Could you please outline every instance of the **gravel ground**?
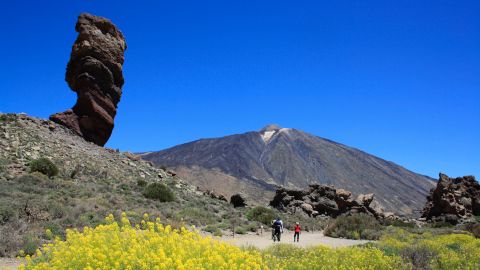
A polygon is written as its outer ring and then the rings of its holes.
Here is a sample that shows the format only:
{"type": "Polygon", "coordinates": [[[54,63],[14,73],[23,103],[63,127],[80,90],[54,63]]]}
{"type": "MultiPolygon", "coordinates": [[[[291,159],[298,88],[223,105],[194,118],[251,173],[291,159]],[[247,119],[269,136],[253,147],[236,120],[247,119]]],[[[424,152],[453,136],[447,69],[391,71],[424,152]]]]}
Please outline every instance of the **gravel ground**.
{"type": "Polygon", "coordinates": [[[0,258],[0,270],[7,270],[5,269],[14,270],[18,268],[18,267],[22,262],[23,261],[15,258],[0,258]]]}
{"type": "MultiPolygon", "coordinates": [[[[356,240],[333,238],[324,236],[322,232],[305,232],[300,235],[300,242],[293,242],[293,232],[286,232],[282,235],[280,243],[293,244],[296,246],[303,247],[323,245],[335,248],[351,246],[363,244],[371,242],[367,240],[356,240]]],[[[240,235],[236,235],[234,239],[230,236],[224,236],[221,238],[222,240],[238,246],[254,246],[258,248],[263,249],[268,247],[274,244],[271,238],[271,234],[267,231],[262,236],[254,234],[240,235]]]]}

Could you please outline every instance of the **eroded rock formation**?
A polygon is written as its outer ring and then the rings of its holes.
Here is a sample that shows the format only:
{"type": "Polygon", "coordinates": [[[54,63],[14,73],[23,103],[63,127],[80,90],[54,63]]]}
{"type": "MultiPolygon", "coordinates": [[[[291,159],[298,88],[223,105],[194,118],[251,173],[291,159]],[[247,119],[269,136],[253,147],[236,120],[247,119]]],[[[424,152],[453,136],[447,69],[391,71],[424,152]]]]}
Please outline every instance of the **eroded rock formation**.
{"type": "Polygon", "coordinates": [[[228,202],[227,198],[222,194],[216,192],[212,190],[207,190],[203,192],[203,195],[208,196],[214,199],[222,200],[223,201],[228,202]]]}
{"type": "Polygon", "coordinates": [[[436,188],[432,189],[428,197],[422,216],[428,220],[448,222],[454,224],[458,223],[461,220],[469,219],[480,214],[480,184],[476,181],[474,176],[467,176],[455,178],[449,178],[447,175],[440,173],[438,182],[436,188]]]}
{"type": "Polygon", "coordinates": [[[120,100],[124,80],[122,72],[122,66],[124,62],[124,52],[127,47],[123,34],[110,20],[84,13],[79,16],[75,29],[79,34],[73,46],[66,73],[66,80],[71,89],[77,93],[77,101],[73,108],[50,116],[51,120],[69,128],[86,140],[102,146],[108,141],[113,129],[117,106],[120,100]]]}
{"type": "Polygon", "coordinates": [[[361,194],[354,198],[351,192],[343,189],[337,189],[332,186],[322,185],[314,184],[316,185],[310,185],[308,190],[298,190],[281,188],[277,189],[276,194],[270,204],[273,207],[285,212],[294,213],[300,211],[310,216],[315,216],[323,214],[329,216],[335,217],[342,214],[365,213],[380,218],[385,216],[379,209],[375,209],[371,204],[374,198],[374,194],[361,194]]]}

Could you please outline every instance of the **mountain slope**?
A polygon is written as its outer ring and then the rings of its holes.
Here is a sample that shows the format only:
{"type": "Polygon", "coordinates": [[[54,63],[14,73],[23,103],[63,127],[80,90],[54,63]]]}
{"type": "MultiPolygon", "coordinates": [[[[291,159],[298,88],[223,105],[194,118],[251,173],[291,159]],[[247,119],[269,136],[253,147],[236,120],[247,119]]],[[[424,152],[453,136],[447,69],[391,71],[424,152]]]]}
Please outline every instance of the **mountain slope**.
{"type": "Polygon", "coordinates": [[[357,193],[375,193],[377,199],[386,210],[394,211],[400,214],[409,214],[423,207],[428,191],[434,186],[432,179],[412,172],[398,165],[350,147],[297,130],[270,125],[257,132],[251,132],[212,139],[204,139],[180,145],[166,150],[144,154],[143,158],[156,164],[175,168],[181,177],[199,186],[229,195],[241,190],[254,200],[263,202],[271,199],[275,185],[280,185],[292,188],[304,188],[313,183],[331,184],[337,187],[347,189],[357,193]]]}
{"type": "MultiPolygon", "coordinates": [[[[121,211],[126,211],[133,222],[139,222],[144,212],[159,218],[175,226],[182,224],[201,226],[210,224],[217,225],[219,220],[226,219],[223,224],[229,224],[229,216],[244,216],[226,202],[211,198],[196,190],[195,186],[186,184],[183,180],[164,170],[156,168],[149,163],[128,152],[121,152],[99,146],[88,142],[68,129],[51,121],[21,115],[0,113],[0,256],[15,256],[21,248],[28,253],[35,252],[35,248],[45,242],[45,229],[50,229],[54,235],[64,237],[65,228],[82,228],[86,226],[94,226],[102,222],[105,216],[112,212],[118,217],[121,211]],[[144,197],[143,192],[146,185],[159,182],[166,184],[175,195],[175,200],[170,202],[162,202],[144,197]],[[50,178],[37,172],[31,172],[29,162],[39,158],[48,158],[58,169],[58,175],[50,178]]],[[[243,217],[241,222],[247,222],[243,217]]]]}

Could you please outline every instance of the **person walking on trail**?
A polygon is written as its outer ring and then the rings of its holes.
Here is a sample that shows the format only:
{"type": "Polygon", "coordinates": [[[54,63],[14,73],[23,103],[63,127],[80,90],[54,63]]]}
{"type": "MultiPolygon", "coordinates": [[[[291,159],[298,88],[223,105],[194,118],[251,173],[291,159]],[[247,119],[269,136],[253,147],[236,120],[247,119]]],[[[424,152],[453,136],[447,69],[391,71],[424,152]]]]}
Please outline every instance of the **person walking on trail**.
{"type": "Polygon", "coordinates": [[[276,241],[280,242],[281,238],[281,234],[283,233],[283,223],[281,219],[279,218],[277,218],[273,224],[272,227],[274,235],[273,238],[274,242],[276,241]]]}
{"type": "Polygon", "coordinates": [[[275,225],[274,225],[276,221],[275,218],[274,221],[273,219],[271,223],[272,233],[272,239],[275,243],[276,238],[275,231],[275,225]]]}
{"type": "Polygon", "coordinates": [[[299,237],[301,230],[301,226],[300,228],[299,222],[296,222],[296,224],[294,228],[294,242],[297,241],[295,242],[299,242],[299,237]]]}

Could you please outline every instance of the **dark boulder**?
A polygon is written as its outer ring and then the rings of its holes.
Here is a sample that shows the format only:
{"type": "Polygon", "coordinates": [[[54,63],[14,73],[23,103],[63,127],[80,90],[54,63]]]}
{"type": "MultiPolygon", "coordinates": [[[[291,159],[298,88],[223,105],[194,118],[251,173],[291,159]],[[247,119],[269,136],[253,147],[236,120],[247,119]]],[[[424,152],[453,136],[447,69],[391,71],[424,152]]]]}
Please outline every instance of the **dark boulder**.
{"type": "Polygon", "coordinates": [[[236,195],[232,195],[230,200],[230,204],[232,204],[235,208],[239,207],[243,207],[247,206],[244,196],[241,194],[234,194],[236,195]]]}

